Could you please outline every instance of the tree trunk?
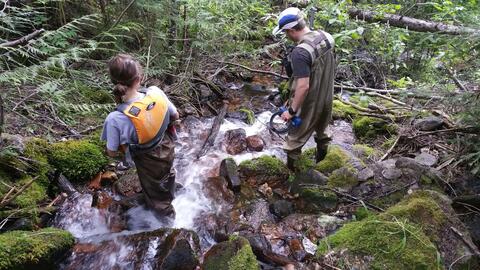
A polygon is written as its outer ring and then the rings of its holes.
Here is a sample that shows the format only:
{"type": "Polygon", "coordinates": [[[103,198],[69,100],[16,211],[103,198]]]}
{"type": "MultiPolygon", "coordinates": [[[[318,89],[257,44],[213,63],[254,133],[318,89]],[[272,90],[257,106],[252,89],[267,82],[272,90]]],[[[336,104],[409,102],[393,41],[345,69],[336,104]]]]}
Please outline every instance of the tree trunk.
{"type": "Polygon", "coordinates": [[[467,34],[480,34],[480,29],[475,29],[466,27],[444,24],[444,23],[428,21],[399,15],[391,14],[381,14],[374,12],[370,11],[366,11],[355,9],[350,9],[348,12],[351,18],[356,19],[360,19],[370,23],[377,22],[384,23],[393,26],[401,28],[406,28],[409,30],[421,32],[432,32],[437,33],[454,35],[467,34]]]}

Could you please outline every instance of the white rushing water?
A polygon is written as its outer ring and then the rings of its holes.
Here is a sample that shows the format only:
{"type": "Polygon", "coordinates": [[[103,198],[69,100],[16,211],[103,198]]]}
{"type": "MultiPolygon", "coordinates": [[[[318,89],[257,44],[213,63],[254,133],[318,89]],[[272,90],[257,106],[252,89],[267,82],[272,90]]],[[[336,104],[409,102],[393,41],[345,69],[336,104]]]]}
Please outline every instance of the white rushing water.
{"type": "MultiPolygon", "coordinates": [[[[201,231],[195,222],[197,217],[218,212],[222,209],[221,205],[214,204],[204,193],[203,189],[204,181],[211,177],[218,175],[220,163],[225,158],[232,157],[237,163],[264,155],[273,155],[285,161],[286,157],[281,147],[283,142],[279,136],[271,133],[268,129],[267,124],[271,116],[271,112],[264,112],[256,116],[256,120],[253,125],[249,125],[239,120],[231,119],[224,120],[214,144],[204,156],[197,159],[197,154],[204,142],[214,119],[201,120],[193,118],[184,120],[181,130],[179,129],[174,166],[176,173],[176,181],[184,186],[176,194],[173,204],[176,214],[174,219],[168,219],[158,220],[151,211],[142,206],[131,208],[127,213],[127,230],[119,233],[111,233],[108,223],[109,214],[107,210],[91,207],[92,195],[88,194],[80,194],[68,200],[59,210],[54,222],[55,226],[68,230],[78,239],[79,243],[99,243],[106,239],[117,239],[117,236],[169,227],[191,229],[197,232],[201,231]],[[253,135],[260,135],[265,142],[265,149],[261,152],[246,152],[233,156],[226,153],[223,141],[225,132],[242,127],[248,136],[253,135]]],[[[100,259],[92,257],[92,265],[87,264],[63,267],[70,270],[79,267],[83,269],[89,269],[93,266],[97,269],[110,269],[115,267],[128,268],[128,255],[133,247],[129,244],[114,240],[116,248],[106,249],[100,259]]],[[[332,125],[329,133],[335,133],[334,143],[348,145],[351,140],[350,136],[338,136],[339,133],[351,134],[351,127],[346,123],[340,121],[332,125]]],[[[158,239],[153,239],[149,242],[148,250],[144,256],[142,269],[149,269],[154,251],[158,245],[158,239]]],[[[213,245],[213,241],[210,237],[200,235],[201,239],[207,239],[207,246],[213,245]]],[[[305,147],[312,147],[314,144],[312,138],[305,147]]],[[[75,251],[69,259],[74,262],[76,255],[75,251]]]]}

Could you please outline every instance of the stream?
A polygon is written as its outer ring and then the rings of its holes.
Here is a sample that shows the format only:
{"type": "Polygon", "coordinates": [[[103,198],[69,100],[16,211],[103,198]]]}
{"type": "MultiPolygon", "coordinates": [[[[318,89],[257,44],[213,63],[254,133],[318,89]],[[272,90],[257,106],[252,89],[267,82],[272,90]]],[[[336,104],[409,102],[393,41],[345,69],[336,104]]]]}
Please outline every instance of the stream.
{"type": "MultiPolygon", "coordinates": [[[[72,253],[60,265],[60,269],[154,269],[154,252],[159,243],[159,238],[153,238],[143,243],[127,241],[125,237],[136,233],[152,231],[162,228],[183,228],[192,230],[198,233],[200,240],[202,254],[215,243],[211,235],[201,228],[203,223],[197,220],[203,216],[221,212],[229,205],[218,204],[204,194],[204,182],[209,177],[217,176],[220,162],[227,157],[232,157],[238,164],[243,161],[264,155],[273,155],[285,161],[286,157],[281,147],[284,140],[277,135],[271,133],[266,125],[273,113],[266,111],[256,115],[255,124],[249,125],[239,120],[226,118],[222,125],[214,144],[202,158],[196,160],[196,155],[203,144],[214,118],[199,119],[192,117],[185,118],[179,128],[174,167],[176,172],[176,181],[184,186],[177,191],[173,204],[176,214],[174,219],[167,218],[157,219],[152,212],[141,205],[129,209],[126,214],[126,228],[118,232],[113,232],[108,224],[115,216],[104,209],[99,209],[92,206],[93,195],[88,193],[78,194],[68,199],[60,208],[54,220],[54,226],[68,230],[76,237],[77,243],[72,253]],[[263,152],[244,152],[238,155],[232,156],[226,153],[223,141],[225,131],[243,127],[247,136],[254,135],[260,135],[266,144],[263,152]]],[[[336,121],[328,128],[328,133],[332,136],[334,144],[338,144],[350,149],[354,142],[354,138],[350,124],[344,121],[336,121]]],[[[103,189],[116,200],[121,200],[120,196],[115,194],[108,188],[103,189]]],[[[314,142],[312,137],[305,147],[314,147],[314,142]]]]}

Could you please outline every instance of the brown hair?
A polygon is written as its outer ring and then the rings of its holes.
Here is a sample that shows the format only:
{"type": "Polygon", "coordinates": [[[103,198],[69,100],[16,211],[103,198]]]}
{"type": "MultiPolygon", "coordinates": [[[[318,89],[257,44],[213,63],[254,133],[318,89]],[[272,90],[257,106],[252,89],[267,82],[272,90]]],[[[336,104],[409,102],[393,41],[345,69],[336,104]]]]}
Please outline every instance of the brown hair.
{"type": "Polygon", "coordinates": [[[117,103],[122,103],[122,97],[126,94],[127,90],[135,84],[138,79],[141,79],[142,75],[142,68],[138,61],[131,56],[127,54],[118,54],[109,61],[108,66],[111,80],[115,85],[113,91],[114,96],[117,103]]]}

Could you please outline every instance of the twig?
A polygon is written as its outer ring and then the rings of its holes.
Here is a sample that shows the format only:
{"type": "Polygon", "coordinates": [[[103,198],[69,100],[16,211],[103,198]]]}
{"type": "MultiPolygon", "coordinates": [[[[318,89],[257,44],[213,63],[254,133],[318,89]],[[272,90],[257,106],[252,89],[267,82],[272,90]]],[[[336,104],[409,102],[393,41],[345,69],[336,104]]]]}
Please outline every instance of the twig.
{"type": "Polygon", "coordinates": [[[455,84],[456,84],[458,88],[464,92],[468,92],[470,90],[462,84],[456,76],[454,72],[447,67],[445,67],[445,68],[447,72],[453,80],[455,84]]]}
{"type": "Polygon", "coordinates": [[[480,257],[480,252],[479,252],[477,247],[472,243],[466,239],[464,235],[457,229],[453,227],[450,227],[451,230],[465,243],[474,254],[475,256],[480,257]]]}
{"type": "Polygon", "coordinates": [[[386,211],[385,210],[381,208],[363,200],[351,195],[347,193],[342,192],[334,188],[322,187],[319,188],[324,189],[331,191],[340,196],[345,197],[348,199],[364,203],[364,204],[373,209],[382,212],[386,211]]]}
{"type": "Polygon", "coordinates": [[[43,29],[36,30],[33,32],[29,34],[18,39],[12,41],[8,41],[4,43],[0,44],[0,47],[14,47],[18,45],[22,45],[26,43],[30,40],[37,37],[38,36],[44,32],[45,32],[45,29],[41,28],[43,29]]]}
{"type": "Polygon", "coordinates": [[[251,68],[244,65],[239,64],[231,62],[222,61],[214,59],[216,61],[223,64],[236,66],[247,70],[253,72],[263,74],[270,75],[285,79],[289,79],[289,77],[275,72],[269,71],[260,70],[251,68]]]}
{"type": "Polygon", "coordinates": [[[217,116],[214,121],[212,125],[212,127],[209,134],[202,147],[197,155],[197,159],[203,156],[207,151],[209,147],[213,144],[218,133],[227,111],[228,105],[225,103],[217,116]]]}
{"type": "Polygon", "coordinates": [[[386,159],[390,154],[396,146],[397,145],[399,141],[402,136],[403,135],[399,135],[396,139],[392,146],[389,149],[380,159],[379,161],[382,161],[386,159]]]}
{"type": "Polygon", "coordinates": [[[378,97],[386,100],[391,101],[391,102],[401,106],[408,107],[410,107],[407,104],[396,99],[380,94],[376,92],[367,92],[366,95],[378,97]]]}
{"type": "Polygon", "coordinates": [[[12,109],[12,111],[15,111],[19,105],[20,105],[30,98],[39,93],[39,91],[37,90],[25,97],[16,104],[15,105],[12,109]]]}
{"type": "Polygon", "coordinates": [[[22,187],[18,192],[14,194],[11,198],[1,202],[0,204],[0,208],[2,208],[7,205],[12,201],[18,196],[22,193],[29,187],[30,187],[33,182],[39,177],[37,176],[33,178],[22,187]]]}
{"type": "Polygon", "coordinates": [[[108,32],[118,25],[121,20],[124,16],[128,10],[134,3],[137,0],[132,0],[122,12],[113,25],[109,28],[107,32],[108,32]]]}

